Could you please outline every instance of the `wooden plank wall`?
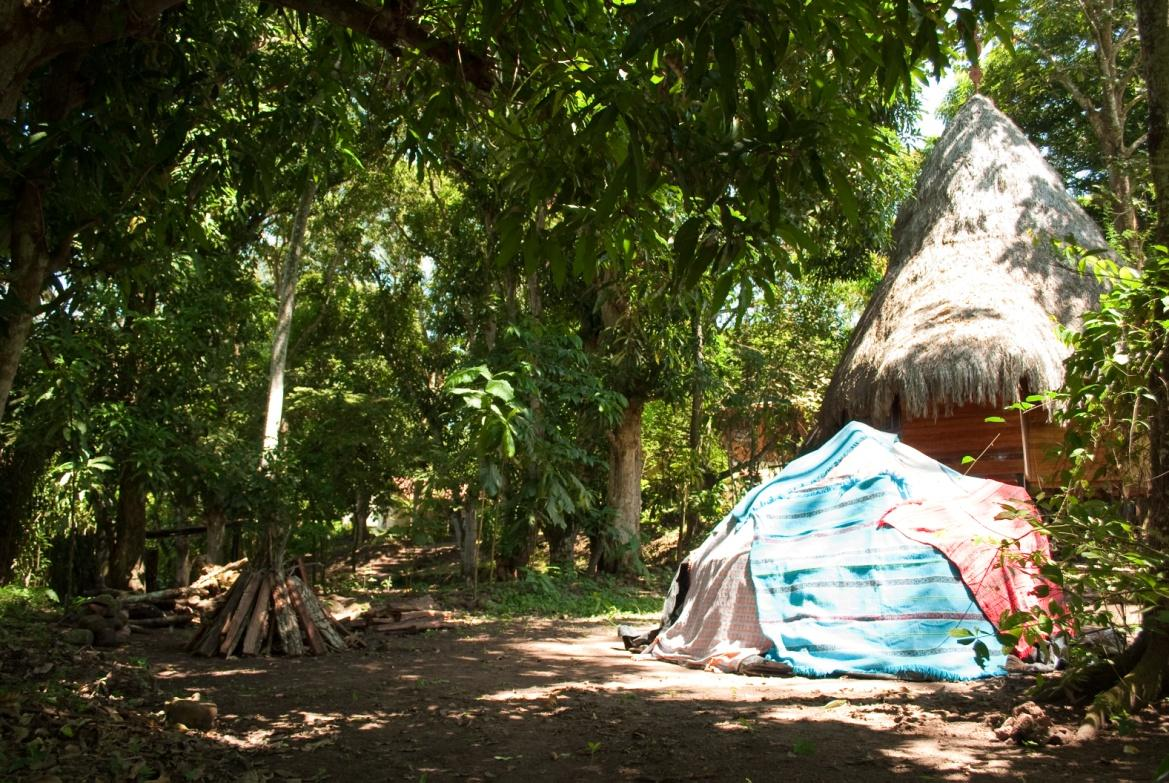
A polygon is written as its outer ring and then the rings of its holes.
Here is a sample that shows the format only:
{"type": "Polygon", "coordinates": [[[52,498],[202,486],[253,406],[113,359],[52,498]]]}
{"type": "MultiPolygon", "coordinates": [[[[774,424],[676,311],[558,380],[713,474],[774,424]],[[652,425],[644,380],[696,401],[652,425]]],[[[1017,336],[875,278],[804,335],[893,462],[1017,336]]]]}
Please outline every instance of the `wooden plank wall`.
{"type": "Polygon", "coordinates": [[[1004,411],[996,407],[980,405],[967,405],[952,410],[951,414],[933,419],[918,419],[903,422],[899,433],[903,442],[960,472],[1013,484],[1022,484],[1025,477],[1028,486],[1057,486],[1060,466],[1050,453],[1051,447],[1063,441],[1062,427],[1047,421],[1045,411],[1038,409],[1028,413],[1025,427],[1018,412],[1004,411]],[[968,456],[977,458],[973,465],[962,465],[963,458],[968,456]],[[1002,417],[1005,422],[986,422],[987,417],[1002,417]],[[1027,437],[1026,466],[1024,456],[1024,429],[1027,437]]]}

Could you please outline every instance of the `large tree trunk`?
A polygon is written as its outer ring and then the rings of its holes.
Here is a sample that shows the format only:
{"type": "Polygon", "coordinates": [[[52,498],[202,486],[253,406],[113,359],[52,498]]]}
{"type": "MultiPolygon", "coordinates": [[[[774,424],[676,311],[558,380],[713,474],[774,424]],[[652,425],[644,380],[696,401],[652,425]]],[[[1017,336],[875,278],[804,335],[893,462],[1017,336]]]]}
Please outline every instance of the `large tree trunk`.
{"type": "Polygon", "coordinates": [[[607,501],[614,514],[613,523],[615,546],[613,552],[602,553],[598,566],[600,570],[613,573],[634,571],[638,562],[640,539],[640,519],[642,506],[641,483],[644,461],[644,452],[642,446],[642,417],[644,402],[639,398],[630,398],[616,431],[610,435],[610,466],[607,501]]]}
{"type": "Polygon", "coordinates": [[[0,584],[6,584],[12,579],[14,562],[20,554],[30,521],[36,485],[47,470],[52,451],[42,446],[28,444],[25,439],[18,437],[14,443],[0,450],[0,584]]]}
{"type": "Polygon", "coordinates": [[[119,482],[118,501],[113,530],[112,550],[110,556],[108,583],[112,588],[143,590],[141,579],[143,552],[145,548],[146,516],[146,492],[144,478],[127,465],[123,467],[119,482]]]}
{"type": "Polygon", "coordinates": [[[11,219],[11,271],[8,275],[8,288],[0,304],[0,421],[3,421],[7,403],[15,378],[22,352],[30,334],[34,317],[39,307],[50,265],[42,214],[42,191],[34,182],[26,180],[21,188],[11,219]]]}
{"type": "MultiPolygon", "coordinates": [[[[1153,236],[1154,243],[1169,246],[1169,0],[1137,0],[1136,7],[1148,101],[1148,148],[1157,218],[1153,236]]],[[[1162,696],[1169,681],[1169,625],[1163,617],[1169,609],[1169,601],[1163,600],[1144,614],[1142,635],[1146,641],[1143,651],[1117,684],[1097,697],[1081,728],[1081,737],[1091,736],[1112,715],[1122,712],[1133,714],[1162,696]]],[[[1162,326],[1160,358],[1153,363],[1149,386],[1153,399],[1149,416],[1149,433],[1151,480],[1146,529],[1152,543],[1162,551],[1169,547],[1169,337],[1162,326]]],[[[1154,303],[1154,322],[1164,324],[1169,317],[1169,308],[1162,299],[1154,303]]],[[[1169,288],[1169,279],[1148,280],[1150,285],[1169,288]]],[[[1163,570],[1157,578],[1166,578],[1163,570]]]]}

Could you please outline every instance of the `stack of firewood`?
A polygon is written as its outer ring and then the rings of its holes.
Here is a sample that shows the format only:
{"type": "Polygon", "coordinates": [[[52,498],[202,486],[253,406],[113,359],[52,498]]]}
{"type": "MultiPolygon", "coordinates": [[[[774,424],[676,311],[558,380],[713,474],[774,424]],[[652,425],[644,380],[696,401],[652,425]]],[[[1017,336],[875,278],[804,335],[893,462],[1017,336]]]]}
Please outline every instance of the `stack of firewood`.
{"type": "Polygon", "coordinates": [[[190,624],[201,614],[213,612],[226,600],[229,590],[239,577],[241,570],[247,563],[246,558],[220,566],[209,566],[191,585],[168,588],[148,593],[137,593],[122,596],[121,601],[129,616],[130,626],[134,631],[146,631],[159,628],[182,627],[190,624]]]}
{"type": "Polygon", "coordinates": [[[206,656],[254,655],[276,653],[297,656],[310,652],[319,655],[331,650],[341,650],[347,647],[339,626],[320,603],[312,589],[296,576],[270,570],[245,570],[232,586],[219,610],[212,616],[206,617],[188,648],[193,653],[206,656]]]}
{"type": "Polygon", "coordinates": [[[429,596],[397,600],[378,607],[370,608],[344,620],[345,627],[369,632],[393,634],[404,634],[451,627],[450,617],[448,613],[440,610],[429,596]]]}
{"type": "Polygon", "coordinates": [[[132,632],[142,632],[160,628],[182,627],[191,624],[201,613],[213,611],[225,600],[228,590],[238,577],[246,559],[220,566],[209,566],[192,585],[144,593],[105,589],[94,595],[87,596],[64,616],[63,623],[71,627],[65,634],[65,639],[76,644],[112,647],[126,642],[132,632]]]}

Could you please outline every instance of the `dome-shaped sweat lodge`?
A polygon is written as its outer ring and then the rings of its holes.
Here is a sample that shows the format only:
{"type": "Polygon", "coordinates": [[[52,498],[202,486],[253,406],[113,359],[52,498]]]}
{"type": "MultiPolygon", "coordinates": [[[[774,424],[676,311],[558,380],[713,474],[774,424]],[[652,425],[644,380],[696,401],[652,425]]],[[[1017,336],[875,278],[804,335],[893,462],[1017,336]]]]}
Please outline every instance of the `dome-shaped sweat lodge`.
{"type": "Polygon", "coordinates": [[[1096,306],[1100,289],[1095,279],[1071,267],[1054,241],[1064,239],[1093,250],[1108,245],[1097,226],[1066,191],[1058,175],[1016,125],[983,96],[974,95],[956,115],[924,163],[914,198],[901,209],[894,230],[896,245],[888,271],[871,298],[827,390],[812,447],[830,436],[851,419],[899,434],[903,442],[954,468],[968,455],[979,458],[970,473],[1009,482],[1049,483],[1057,468],[1046,455],[1063,436],[1041,408],[1026,415],[1002,412],[1005,406],[1034,393],[1060,387],[1067,352],[1056,325],[1076,327],[1083,312],[1096,306]],[[1004,423],[986,423],[988,415],[1006,418],[1004,423]]]}

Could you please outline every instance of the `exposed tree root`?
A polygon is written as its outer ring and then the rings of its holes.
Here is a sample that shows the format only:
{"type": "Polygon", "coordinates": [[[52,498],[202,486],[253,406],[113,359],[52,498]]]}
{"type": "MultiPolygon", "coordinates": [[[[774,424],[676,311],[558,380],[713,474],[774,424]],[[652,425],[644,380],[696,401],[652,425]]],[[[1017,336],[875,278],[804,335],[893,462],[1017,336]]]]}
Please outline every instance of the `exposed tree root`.
{"type": "Polygon", "coordinates": [[[1148,641],[1143,652],[1135,666],[1112,687],[1096,696],[1086,714],[1077,732],[1077,741],[1085,741],[1094,738],[1114,715],[1136,712],[1159,699],[1163,694],[1167,680],[1166,676],[1169,665],[1169,634],[1159,632],[1148,634],[1148,641]]]}
{"type": "Polygon", "coordinates": [[[1141,630],[1131,645],[1114,660],[1101,661],[1080,671],[1047,680],[1033,690],[1032,695],[1035,700],[1042,703],[1065,703],[1077,706],[1088,705],[1095,696],[1113,687],[1134,669],[1143,656],[1148,645],[1148,634],[1141,630]]]}

